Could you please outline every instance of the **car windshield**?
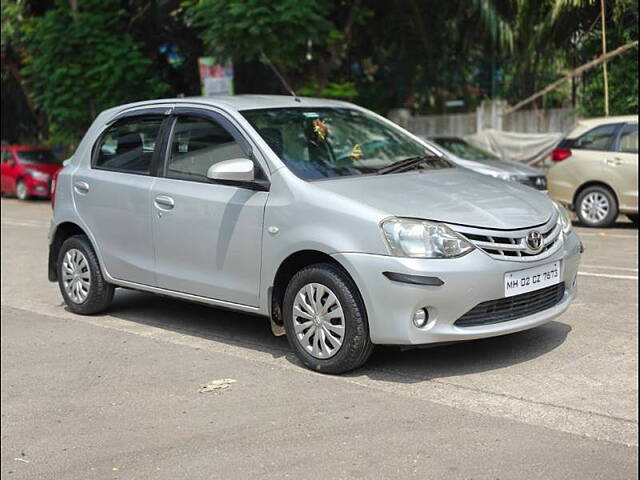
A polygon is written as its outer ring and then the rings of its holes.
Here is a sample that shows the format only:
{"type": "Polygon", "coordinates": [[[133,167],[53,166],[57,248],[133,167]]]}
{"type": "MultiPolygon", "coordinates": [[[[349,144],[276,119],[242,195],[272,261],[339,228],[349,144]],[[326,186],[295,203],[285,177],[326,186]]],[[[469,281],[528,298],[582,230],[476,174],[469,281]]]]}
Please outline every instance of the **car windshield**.
{"type": "Polygon", "coordinates": [[[33,150],[29,151],[17,151],[18,159],[24,163],[33,164],[60,164],[62,161],[56,158],[51,151],[47,150],[33,150]]]}
{"type": "Polygon", "coordinates": [[[497,160],[496,156],[490,153],[472,145],[461,139],[457,138],[434,138],[433,141],[458,157],[464,159],[481,161],[484,160],[497,160]]]}
{"type": "MultiPolygon", "coordinates": [[[[434,155],[426,147],[401,131],[372,116],[351,108],[276,108],[245,111],[241,112],[271,148],[292,172],[302,179],[310,180],[368,174],[374,174],[380,170],[396,162],[410,158],[434,155]]],[[[453,165],[441,158],[436,158],[431,161],[420,162],[410,168],[426,170],[433,169],[449,168],[453,165]]]]}

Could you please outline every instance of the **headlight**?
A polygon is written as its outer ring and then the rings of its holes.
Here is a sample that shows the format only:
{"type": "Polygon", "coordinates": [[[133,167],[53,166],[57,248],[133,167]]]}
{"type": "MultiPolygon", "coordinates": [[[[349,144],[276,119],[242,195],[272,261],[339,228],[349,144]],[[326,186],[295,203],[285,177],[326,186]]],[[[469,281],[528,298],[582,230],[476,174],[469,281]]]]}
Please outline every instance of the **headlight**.
{"type": "Polygon", "coordinates": [[[395,256],[419,258],[452,258],[462,256],[475,249],[468,241],[443,224],[419,220],[400,218],[391,218],[384,221],[381,226],[390,254],[395,256]]]}
{"type": "Polygon", "coordinates": [[[35,170],[28,170],[29,175],[35,179],[43,181],[48,181],[50,177],[48,174],[35,170]]]}
{"type": "Polygon", "coordinates": [[[564,207],[559,203],[554,201],[554,204],[559,213],[559,217],[558,221],[562,226],[562,230],[566,235],[572,230],[572,224],[570,216],[568,212],[565,207],[564,207]]]}

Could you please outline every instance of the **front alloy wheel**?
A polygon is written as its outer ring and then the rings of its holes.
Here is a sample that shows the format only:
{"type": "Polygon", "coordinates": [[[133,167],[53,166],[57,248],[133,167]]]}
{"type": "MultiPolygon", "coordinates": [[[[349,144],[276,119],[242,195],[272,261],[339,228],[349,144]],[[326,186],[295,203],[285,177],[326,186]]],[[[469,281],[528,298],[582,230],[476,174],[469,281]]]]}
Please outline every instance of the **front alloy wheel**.
{"type": "Polygon", "coordinates": [[[342,373],[359,367],[367,360],[374,348],[370,338],[366,312],[361,296],[354,282],[339,265],[328,263],[321,263],[305,267],[294,275],[287,286],[283,301],[283,320],[289,344],[301,361],[310,369],[333,374],[342,373]]]}
{"type": "Polygon", "coordinates": [[[16,185],[16,196],[19,200],[24,201],[29,199],[29,195],[28,188],[24,180],[19,180],[16,185]]]}
{"type": "Polygon", "coordinates": [[[318,283],[309,283],[301,288],[295,298],[293,308],[293,322],[296,339],[305,350],[314,358],[325,359],[332,357],[338,352],[343,342],[345,330],[343,310],[335,294],[327,287],[318,283]]]}

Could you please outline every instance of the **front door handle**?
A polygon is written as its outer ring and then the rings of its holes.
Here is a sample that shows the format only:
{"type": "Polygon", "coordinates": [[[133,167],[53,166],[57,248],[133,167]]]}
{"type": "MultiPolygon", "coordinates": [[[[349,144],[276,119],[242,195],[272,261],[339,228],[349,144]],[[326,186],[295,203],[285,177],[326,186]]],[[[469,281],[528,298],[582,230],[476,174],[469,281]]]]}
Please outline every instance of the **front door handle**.
{"type": "Polygon", "coordinates": [[[77,181],[72,185],[74,185],[74,189],[77,193],[82,194],[84,194],[88,193],[89,189],[90,188],[88,183],[83,181],[77,181]]]}
{"type": "Polygon", "coordinates": [[[162,210],[168,210],[174,208],[175,204],[174,200],[170,196],[164,195],[158,195],[160,196],[156,196],[154,201],[157,208],[158,208],[162,210]]]}

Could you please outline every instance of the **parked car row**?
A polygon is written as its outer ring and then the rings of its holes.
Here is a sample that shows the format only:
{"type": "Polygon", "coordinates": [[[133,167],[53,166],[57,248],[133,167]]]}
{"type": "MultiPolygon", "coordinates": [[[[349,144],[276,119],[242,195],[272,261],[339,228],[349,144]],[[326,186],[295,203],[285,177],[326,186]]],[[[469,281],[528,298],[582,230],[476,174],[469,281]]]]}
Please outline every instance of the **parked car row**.
{"type": "MultiPolygon", "coordinates": [[[[602,228],[612,225],[620,213],[625,214],[633,223],[638,224],[638,116],[623,116],[619,117],[598,118],[580,121],[567,137],[552,151],[551,158],[554,164],[546,176],[542,170],[500,158],[458,137],[433,137],[424,140],[444,153],[450,161],[461,167],[502,180],[517,182],[548,193],[553,198],[575,212],[580,222],[585,226],[602,228]]],[[[1,192],[25,200],[32,197],[48,198],[52,192],[53,182],[62,165],[48,148],[19,145],[3,145],[1,149],[1,192]]],[[[381,147],[379,139],[372,139],[360,147],[362,152],[381,147]]],[[[104,144],[102,148],[105,154],[115,155],[116,144],[114,139],[104,144]]],[[[154,147],[148,141],[143,147],[150,152],[154,147]]],[[[341,152],[348,157],[351,152],[341,152]]]]}
{"type": "Polygon", "coordinates": [[[499,159],[495,156],[457,137],[436,137],[427,139],[444,152],[451,161],[460,166],[493,177],[524,184],[540,190],[548,190],[550,196],[575,212],[581,224],[590,227],[607,227],[613,224],[621,213],[626,215],[633,223],[638,224],[638,116],[621,116],[617,117],[598,118],[580,121],[552,152],[551,158],[554,163],[546,177],[541,170],[517,163],[499,159]]]}

